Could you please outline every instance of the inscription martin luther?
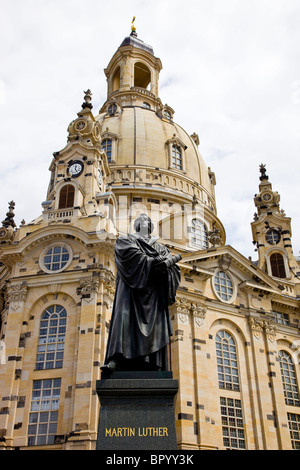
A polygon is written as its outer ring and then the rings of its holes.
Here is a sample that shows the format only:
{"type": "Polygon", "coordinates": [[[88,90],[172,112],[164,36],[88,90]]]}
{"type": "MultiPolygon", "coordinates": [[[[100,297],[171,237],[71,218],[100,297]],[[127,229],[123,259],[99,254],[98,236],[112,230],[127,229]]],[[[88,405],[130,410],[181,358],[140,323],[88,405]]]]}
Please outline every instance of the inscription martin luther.
{"type": "Polygon", "coordinates": [[[118,427],[114,428],[105,428],[105,437],[159,437],[163,437],[168,436],[168,427],[137,427],[139,428],[131,427],[118,427]]]}

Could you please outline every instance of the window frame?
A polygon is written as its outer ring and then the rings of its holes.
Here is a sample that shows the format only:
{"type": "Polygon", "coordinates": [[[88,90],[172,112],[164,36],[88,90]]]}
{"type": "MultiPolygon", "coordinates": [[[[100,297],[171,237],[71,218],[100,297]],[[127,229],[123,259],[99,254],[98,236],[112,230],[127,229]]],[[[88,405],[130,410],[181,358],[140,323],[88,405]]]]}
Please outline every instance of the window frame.
{"type": "Polygon", "coordinates": [[[290,318],[288,313],[281,312],[276,310],[272,309],[271,314],[273,321],[279,325],[289,326],[290,324],[290,318]]]}
{"type": "MultiPolygon", "coordinates": [[[[59,273],[63,271],[68,268],[71,263],[73,259],[73,251],[71,247],[67,244],[63,242],[57,242],[45,247],[42,251],[39,258],[39,264],[42,270],[47,273],[50,274],[54,274],[59,273]],[[45,257],[47,256],[51,249],[55,249],[56,247],[60,247],[66,249],[69,255],[69,257],[67,261],[60,269],[55,269],[55,270],[47,268],[45,261],[45,257]]],[[[56,264],[55,262],[52,263],[56,264]]],[[[55,255],[54,253],[53,256],[55,255]]]]}
{"type": "Polygon", "coordinates": [[[175,143],[173,143],[172,146],[172,168],[178,170],[183,170],[183,159],[182,148],[178,145],[175,143]]]}
{"type": "Polygon", "coordinates": [[[238,356],[237,345],[235,340],[231,333],[230,333],[225,329],[220,329],[216,334],[215,339],[216,359],[217,363],[218,381],[218,385],[220,390],[229,390],[235,392],[240,392],[240,377],[238,361],[238,356]]]}
{"type": "Polygon", "coordinates": [[[266,241],[268,244],[273,246],[276,245],[280,242],[281,238],[280,232],[278,230],[271,228],[273,229],[269,229],[266,234],[266,241]]]}
{"type": "MultiPolygon", "coordinates": [[[[235,301],[237,289],[236,284],[231,274],[228,270],[217,268],[212,278],[212,284],[213,290],[217,298],[222,302],[229,304],[233,303],[235,301]],[[223,286],[227,288],[225,293],[227,296],[228,289],[232,289],[232,293],[231,297],[227,299],[223,298],[222,297],[221,293],[219,293],[217,288],[216,285],[216,276],[221,274],[222,273],[226,274],[225,275],[225,279],[229,279],[231,286],[226,284],[223,285],[223,286]]],[[[221,288],[222,284],[220,279],[220,283],[219,284],[221,288]]]]}
{"type": "Polygon", "coordinates": [[[58,418],[61,393],[61,378],[52,378],[50,379],[42,379],[34,380],[32,386],[31,402],[28,421],[27,432],[28,447],[46,445],[51,445],[55,444],[55,437],[57,433],[58,418]],[[44,430],[47,432],[40,432],[44,430]]]}
{"type": "Polygon", "coordinates": [[[101,141],[101,150],[105,151],[107,158],[108,163],[111,163],[112,157],[113,142],[111,138],[106,138],[102,140],[101,141]],[[108,148],[110,145],[110,155],[108,152],[108,148]],[[106,145],[104,147],[104,143],[105,141],[106,145]],[[108,143],[109,141],[109,145],[108,143]]]}
{"type": "Polygon", "coordinates": [[[117,150],[117,143],[118,137],[117,135],[107,131],[105,131],[105,132],[101,134],[101,150],[105,152],[107,159],[108,164],[114,164],[116,160],[117,150]],[[106,154],[106,150],[102,148],[103,143],[104,141],[108,141],[110,140],[111,142],[111,153],[110,157],[106,154]]]}
{"type": "Polygon", "coordinates": [[[242,400],[239,398],[224,397],[220,397],[220,402],[221,424],[222,428],[223,444],[226,449],[243,450],[247,450],[246,436],[246,432],[245,428],[244,417],[242,406],[242,400]],[[237,445],[232,445],[236,442],[237,445]]]}
{"type": "Polygon", "coordinates": [[[73,184],[67,183],[62,186],[59,191],[58,205],[58,209],[60,210],[73,208],[75,203],[75,188],[73,184]],[[72,188],[72,201],[69,201],[69,197],[68,188],[72,188]],[[64,191],[67,190],[66,196],[64,195],[63,196],[63,191],[64,191]],[[62,195],[65,199],[65,201],[62,200],[62,195]],[[70,202],[72,202],[72,204],[67,204],[70,202]],[[66,205],[63,204],[64,201],[66,205]]]}
{"type": "Polygon", "coordinates": [[[300,450],[300,414],[287,412],[287,415],[290,434],[291,441],[293,450],[300,450]]]}
{"type": "Polygon", "coordinates": [[[194,248],[199,248],[197,249],[203,250],[208,249],[209,245],[208,238],[208,230],[206,225],[199,217],[195,217],[191,219],[191,220],[188,227],[189,237],[189,245],[194,248]],[[201,229],[197,232],[197,228],[196,223],[202,224],[201,225],[201,229]],[[201,243],[201,245],[197,244],[198,240],[198,238],[201,243]],[[195,242],[192,241],[193,238],[195,238],[195,242]],[[197,238],[197,234],[199,235],[197,238]]]}
{"type": "Polygon", "coordinates": [[[265,254],[265,258],[267,267],[267,272],[271,277],[275,277],[279,279],[290,279],[291,277],[288,263],[287,258],[287,254],[283,248],[277,247],[273,246],[275,247],[269,249],[265,254]],[[285,273],[285,277],[279,277],[274,275],[273,273],[271,261],[271,256],[275,254],[280,255],[282,256],[283,264],[283,268],[285,273]]]}
{"type": "Polygon", "coordinates": [[[54,304],[46,308],[41,316],[40,321],[38,344],[36,357],[35,370],[40,370],[59,369],[63,368],[63,363],[65,346],[67,315],[66,309],[62,305],[54,304]]]}
{"type": "Polygon", "coordinates": [[[291,354],[285,350],[280,350],[278,353],[283,390],[284,394],[285,404],[289,406],[293,406],[300,407],[300,396],[295,365],[291,354]]]}
{"type": "Polygon", "coordinates": [[[187,146],[179,139],[175,137],[176,138],[170,139],[166,142],[167,151],[168,151],[169,170],[180,173],[186,173],[186,157],[185,152],[187,148],[187,146]],[[174,146],[179,149],[180,149],[181,155],[181,168],[175,167],[173,165],[173,146],[174,146]]]}
{"type": "Polygon", "coordinates": [[[281,279],[286,278],[286,272],[283,253],[275,252],[270,255],[270,262],[271,272],[273,277],[276,277],[281,279]]]}

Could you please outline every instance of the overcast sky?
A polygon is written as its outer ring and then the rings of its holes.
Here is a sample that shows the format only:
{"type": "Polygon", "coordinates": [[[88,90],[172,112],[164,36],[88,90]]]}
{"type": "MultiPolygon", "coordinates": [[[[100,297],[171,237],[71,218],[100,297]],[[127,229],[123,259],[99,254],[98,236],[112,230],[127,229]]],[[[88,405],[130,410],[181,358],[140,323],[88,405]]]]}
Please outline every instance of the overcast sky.
{"type": "Polygon", "coordinates": [[[76,117],[83,101],[83,91],[90,87],[93,93],[93,110],[96,115],[106,98],[106,80],[103,70],[125,37],[129,35],[132,18],[135,14],[138,37],[153,46],[155,55],[162,60],[163,69],[160,75],[160,98],[175,110],[174,120],[190,134],[197,132],[200,139],[200,151],[207,165],[215,172],[217,181],[216,190],[218,213],[227,233],[227,242],[244,255],[255,257],[250,225],[255,211],[253,197],[258,191],[260,163],[265,163],[273,189],[281,194],[281,207],[292,220],[293,245],[294,253],[298,257],[300,248],[299,176],[300,122],[300,0],[150,0],[115,0],[110,2],[99,0],[0,0],[0,162],[0,220],[4,220],[9,200],[16,201],[15,220],[18,226],[23,218],[29,222],[42,213],[41,204],[45,199],[50,176],[49,168],[53,152],[61,150],[66,145],[68,124],[76,117]]]}

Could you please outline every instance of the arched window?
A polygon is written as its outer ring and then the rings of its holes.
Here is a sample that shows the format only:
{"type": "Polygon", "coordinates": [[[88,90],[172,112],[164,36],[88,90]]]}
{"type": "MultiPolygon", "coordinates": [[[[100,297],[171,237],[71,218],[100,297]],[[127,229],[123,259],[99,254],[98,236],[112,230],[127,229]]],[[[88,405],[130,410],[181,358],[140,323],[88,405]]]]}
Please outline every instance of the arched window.
{"type": "Polygon", "coordinates": [[[175,144],[173,144],[172,147],[172,167],[178,169],[182,170],[183,168],[182,155],[182,151],[181,147],[175,144]]]}
{"type": "Polygon", "coordinates": [[[111,162],[112,154],[112,140],[110,139],[106,139],[102,141],[101,147],[106,153],[108,162],[110,163],[111,162]]]}
{"type": "Polygon", "coordinates": [[[66,310],[61,305],[53,305],[46,309],[41,318],[39,339],[37,356],[36,361],[36,369],[39,370],[43,369],[62,368],[63,364],[64,347],[65,339],[67,315],[66,310]]]}
{"type": "Polygon", "coordinates": [[[217,358],[218,376],[219,388],[223,389],[239,391],[239,379],[237,359],[237,353],[236,346],[235,342],[233,338],[228,332],[224,330],[220,330],[216,336],[216,352],[217,358]]]}
{"type": "Polygon", "coordinates": [[[120,67],[118,67],[118,68],[114,74],[112,82],[112,90],[113,92],[119,90],[120,86],[120,67]]]}
{"type": "Polygon", "coordinates": [[[280,363],[280,367],[283,386],[285,401],[286,405],[300,406],[298,384],[297,386],[297,381],[294,364],[291,355],[285,351],[281,350],[278,355],[280,363]]]}
{"type": "Polygon", "coordinates": [[[207,230],[204,223],[200,220],[198,219],[194,219],[191,221],[190,234],[191,234],[190,239],[191,246],[193,246],[202,249],[207,249],[208,247],[208,235],[207,230]]]}
{"type": "Polygon", "coordinates": [[[75,189],[73,185],[67,185],[63,186],[60,192],[59,203],[59,209],[63,209],[73,207],[74,203],[75,189]]]}
{"type": "Polygon", "coordinates": [[[140,62],[136,62],[134,68],[134,86],[143,88],[147,89],[148,86],[151,82],[151,74],[149,68],[144,64],[140,62]]]}
{"type": "Polygon", "coordinates": [[[284,263],[284,259],[282,254],[276,252],[276,253],[271,254],[270,259],[270,261],[272,276],[281,278],[285,278],[286,276],[285,268],[284,263]]]}

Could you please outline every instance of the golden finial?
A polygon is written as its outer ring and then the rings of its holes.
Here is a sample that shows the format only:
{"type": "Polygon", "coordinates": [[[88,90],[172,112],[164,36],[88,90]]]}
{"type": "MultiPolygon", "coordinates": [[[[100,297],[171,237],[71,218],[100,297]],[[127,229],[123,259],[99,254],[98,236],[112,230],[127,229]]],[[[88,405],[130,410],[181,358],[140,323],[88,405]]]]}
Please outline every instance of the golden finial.
{"type": "Polygon", "coordinates": [[[136,17],[134,16],[132,21],[131,30],[132,32],[136,32],[136,28],[134,24],[136,17]]]}

